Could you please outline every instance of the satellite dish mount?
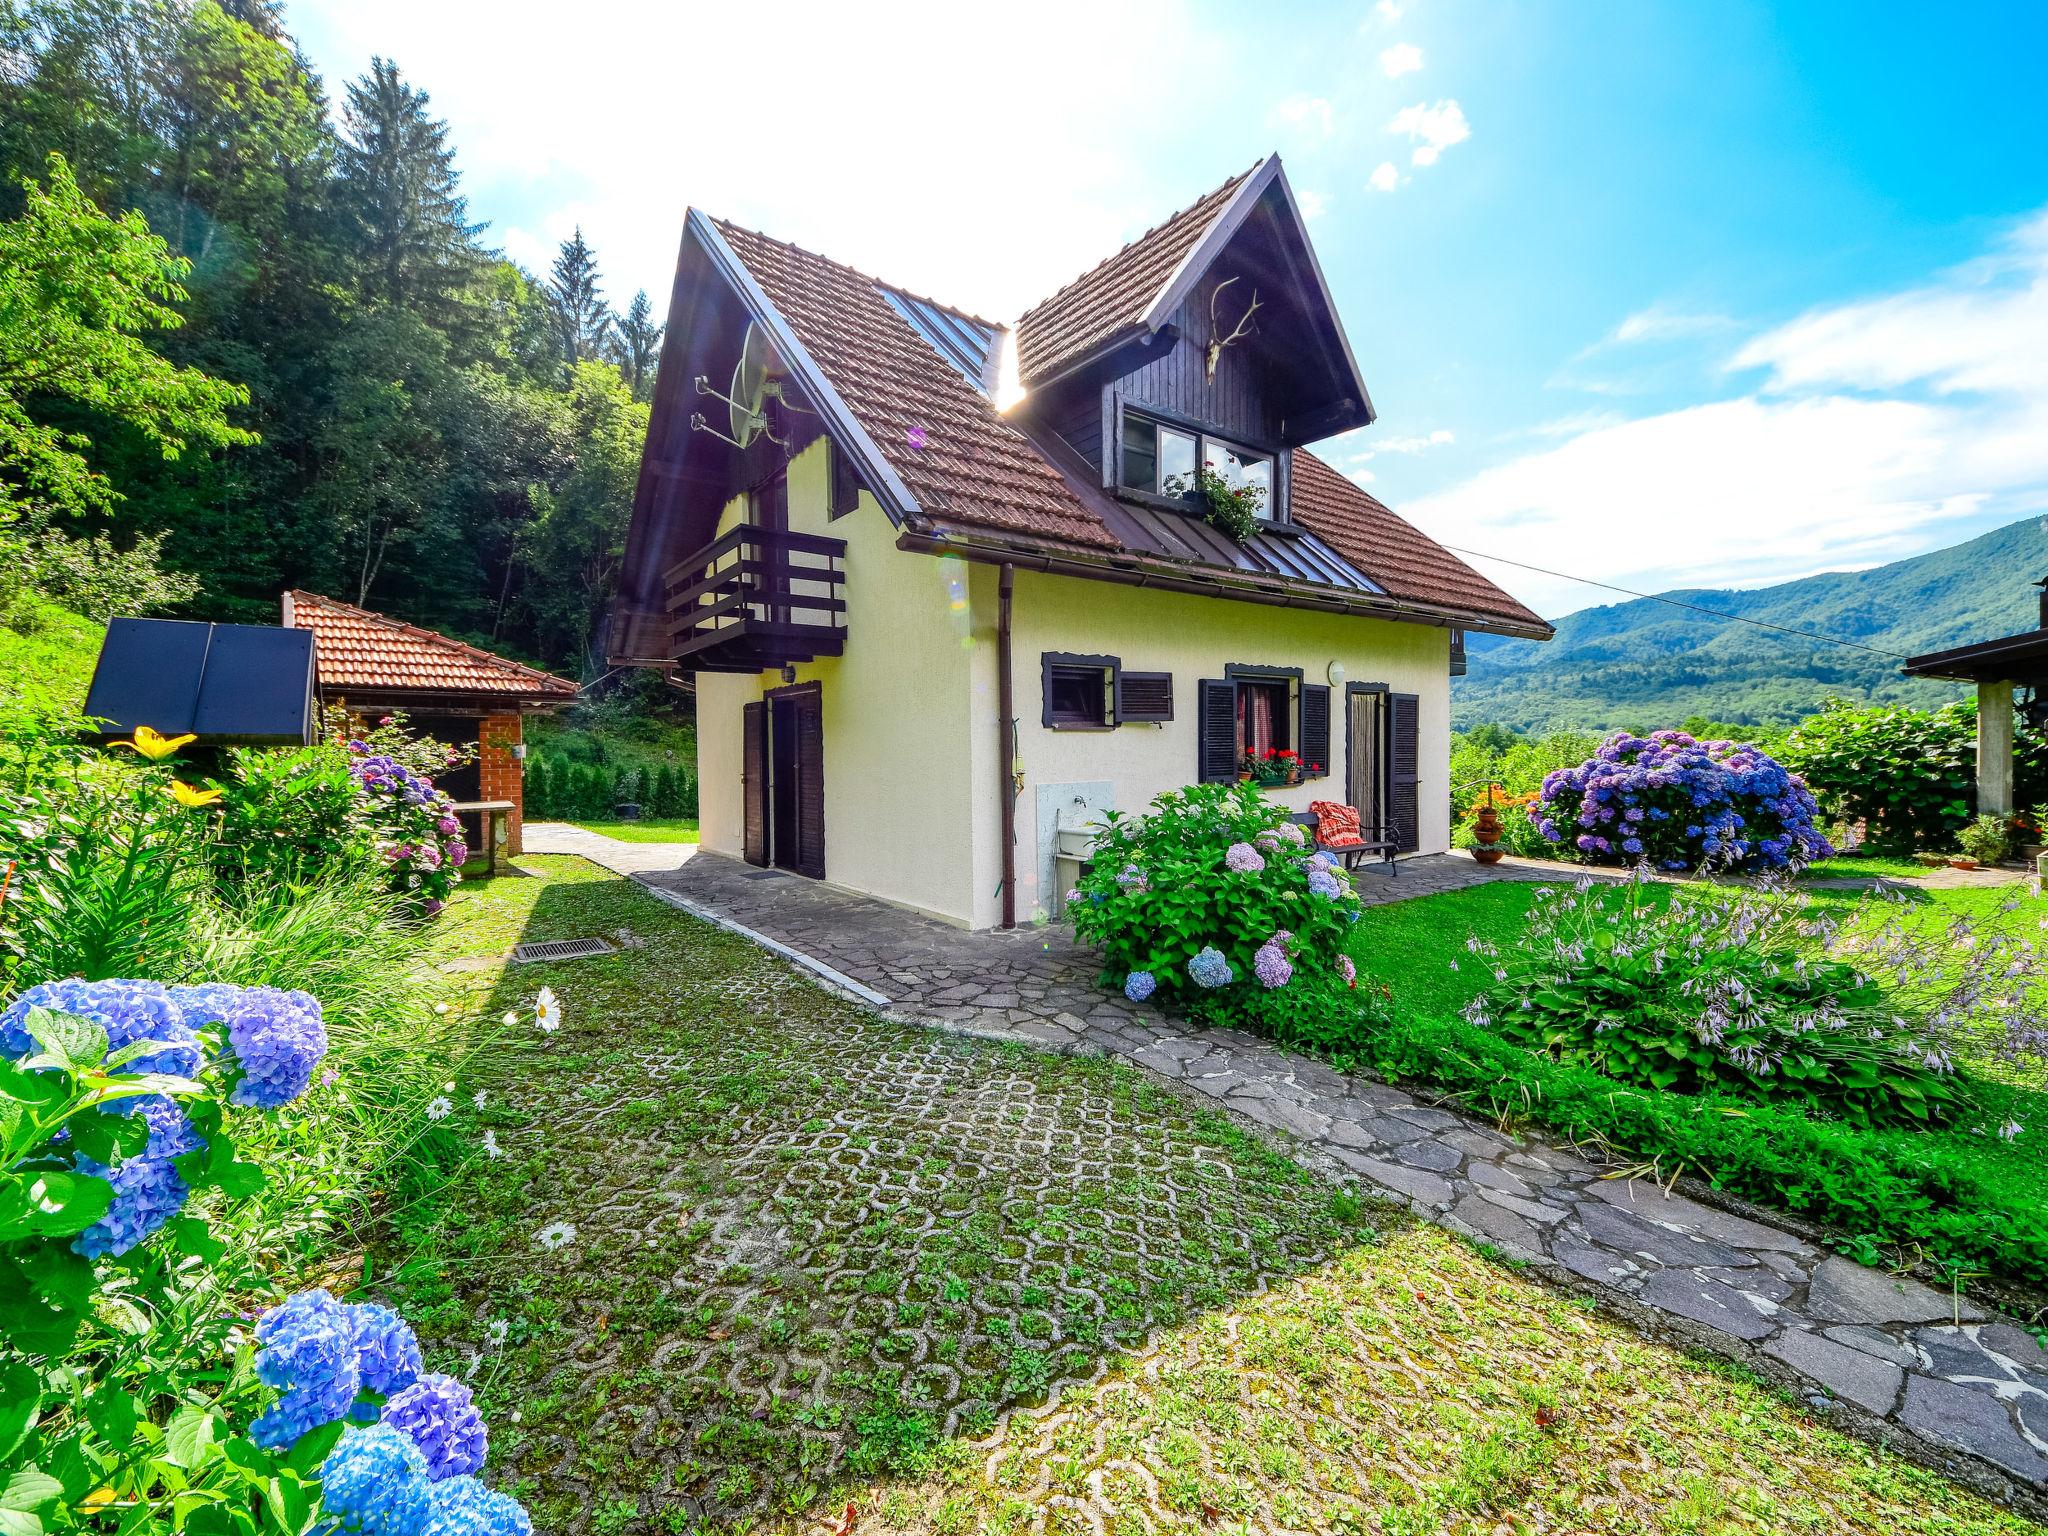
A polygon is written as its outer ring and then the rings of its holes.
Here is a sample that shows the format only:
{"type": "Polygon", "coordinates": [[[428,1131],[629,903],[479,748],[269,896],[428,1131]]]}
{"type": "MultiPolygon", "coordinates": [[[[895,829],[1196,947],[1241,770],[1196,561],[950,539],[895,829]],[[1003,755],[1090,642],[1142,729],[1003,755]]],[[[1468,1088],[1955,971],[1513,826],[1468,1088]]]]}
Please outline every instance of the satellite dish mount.
{"type": "Polygon", "coordinates": [[[784,410],[813,414],[789,400],[782,378],[784,370],[765,331],[750,320],[743,339],[740,359],[735,368],[728,392],[720,392],[701,374],[695,381],[696,393],[722,401],[728,406],[727,430],[721,430],[700,412],[690,415],[691,429],[706,432],[744,450],[759,436],[787,449],[790,440],[774,432],[768,404],[773,401],[784,410]]]}

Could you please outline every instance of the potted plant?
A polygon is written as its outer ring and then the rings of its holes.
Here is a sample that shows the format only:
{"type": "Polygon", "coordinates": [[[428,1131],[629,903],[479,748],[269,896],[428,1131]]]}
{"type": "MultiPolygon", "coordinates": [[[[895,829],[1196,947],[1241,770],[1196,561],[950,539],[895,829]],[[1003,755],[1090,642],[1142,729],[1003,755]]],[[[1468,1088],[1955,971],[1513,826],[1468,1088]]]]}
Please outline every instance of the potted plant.
{"type": "Polygon", "coordinates": [[[1278,787],[1299,783],[1301,776],[1301,761],[1297,753],[1289,749],[1278,748],[1259,753],[1248,753],[1241,764],[1241,778],[1247,778],[1263,787],[1278,787]]]}
{"type": "Polygon", "coordinates": [[[1198,474],[1197,493],[1204,506],[1203,519],[1241,544],[1254,537],[1265,496],[1264,488],[1251,485],[1234,488],[1220,475],[1204,467],[1198,474]]]}
{"type": "Polygon", "coordinates": [[[2005,856],[2009,846],[2008,831],[2003,819],[1995,815],[1983,814],[1975,818],[1958,833],[1958,843],[1962,856],[1951,860],[1953,867],[1972,869],[1996,863],[2005,856]]]}
{"type": "Polygon", "coordinates": [[[1490,783],[1474,803],[1472,829],[1475,845],[1471,850],[1475,860],[1483,865],[1497,864],[1506,852],[1498,846],[1503,833],[1503,826],[1493,798],[1500,787],[1490,783]]]}

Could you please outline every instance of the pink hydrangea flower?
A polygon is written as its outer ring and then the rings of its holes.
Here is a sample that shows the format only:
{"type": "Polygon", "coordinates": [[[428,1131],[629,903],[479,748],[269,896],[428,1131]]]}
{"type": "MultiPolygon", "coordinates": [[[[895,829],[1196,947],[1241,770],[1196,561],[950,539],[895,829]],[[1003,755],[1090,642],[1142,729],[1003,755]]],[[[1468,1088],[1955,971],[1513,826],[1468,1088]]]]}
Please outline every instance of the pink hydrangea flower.
{"type": "Polygon", "coordinates": [[[1225,854],[1225,865],[1233,871],[1251,873],[1262,871],[1266,867],[1264,858],[1251,843],[1239,842],[1230,845],[1225,854]]]}

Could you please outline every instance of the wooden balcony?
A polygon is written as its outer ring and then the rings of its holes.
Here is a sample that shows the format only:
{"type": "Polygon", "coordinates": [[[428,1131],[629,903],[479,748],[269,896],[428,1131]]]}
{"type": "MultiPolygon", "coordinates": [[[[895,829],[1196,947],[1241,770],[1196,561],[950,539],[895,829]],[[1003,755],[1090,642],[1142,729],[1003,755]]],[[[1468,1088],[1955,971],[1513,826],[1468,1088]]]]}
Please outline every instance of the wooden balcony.
{"type": "Polygon", "coordinates": [[[671,627],[670,653],[685,671],[752,673],[843,653],[845,630],[843,540],[743,524],[674,565],[664,576],[671,627]]]}

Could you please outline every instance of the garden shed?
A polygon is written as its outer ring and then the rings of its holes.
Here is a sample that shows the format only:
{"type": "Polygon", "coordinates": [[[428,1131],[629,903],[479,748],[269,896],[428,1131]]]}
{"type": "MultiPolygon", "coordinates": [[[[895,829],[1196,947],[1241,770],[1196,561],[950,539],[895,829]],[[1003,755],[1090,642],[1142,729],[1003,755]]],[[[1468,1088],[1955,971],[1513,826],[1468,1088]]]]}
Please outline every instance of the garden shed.
{"type": "MultiPolygon", "coordinates": [[[[430,630],[318,594],[293,589],[282,595],[282,626],[312,632],[315,642],[315,687],[322,706],[339,704],[361,718],[402,710],[416,730],[454,746],[477,745],[478,759],[436,780],[458,803],[510,801],[508,855],[521,852],[523,800],[524,715],[557,710],[577,697],[578,684],[430,630]]],[[[490,847],[480,827],[472,827],[472,848],[490,847]]]]}
{"type": "Polygon", "coordinates": [[[2015,811],[2014,730],[2016,693],[2025,693],[2016,706],[2035,726],[2048,725],[2048,579],[2035,584],[2042,587],[2039,624],[2032,630],[1910,658],[1902,668],[1907,676],[1975,683],[1978,703],[1976,781],[1978,813],[2010,818],[2015,811]]]}

